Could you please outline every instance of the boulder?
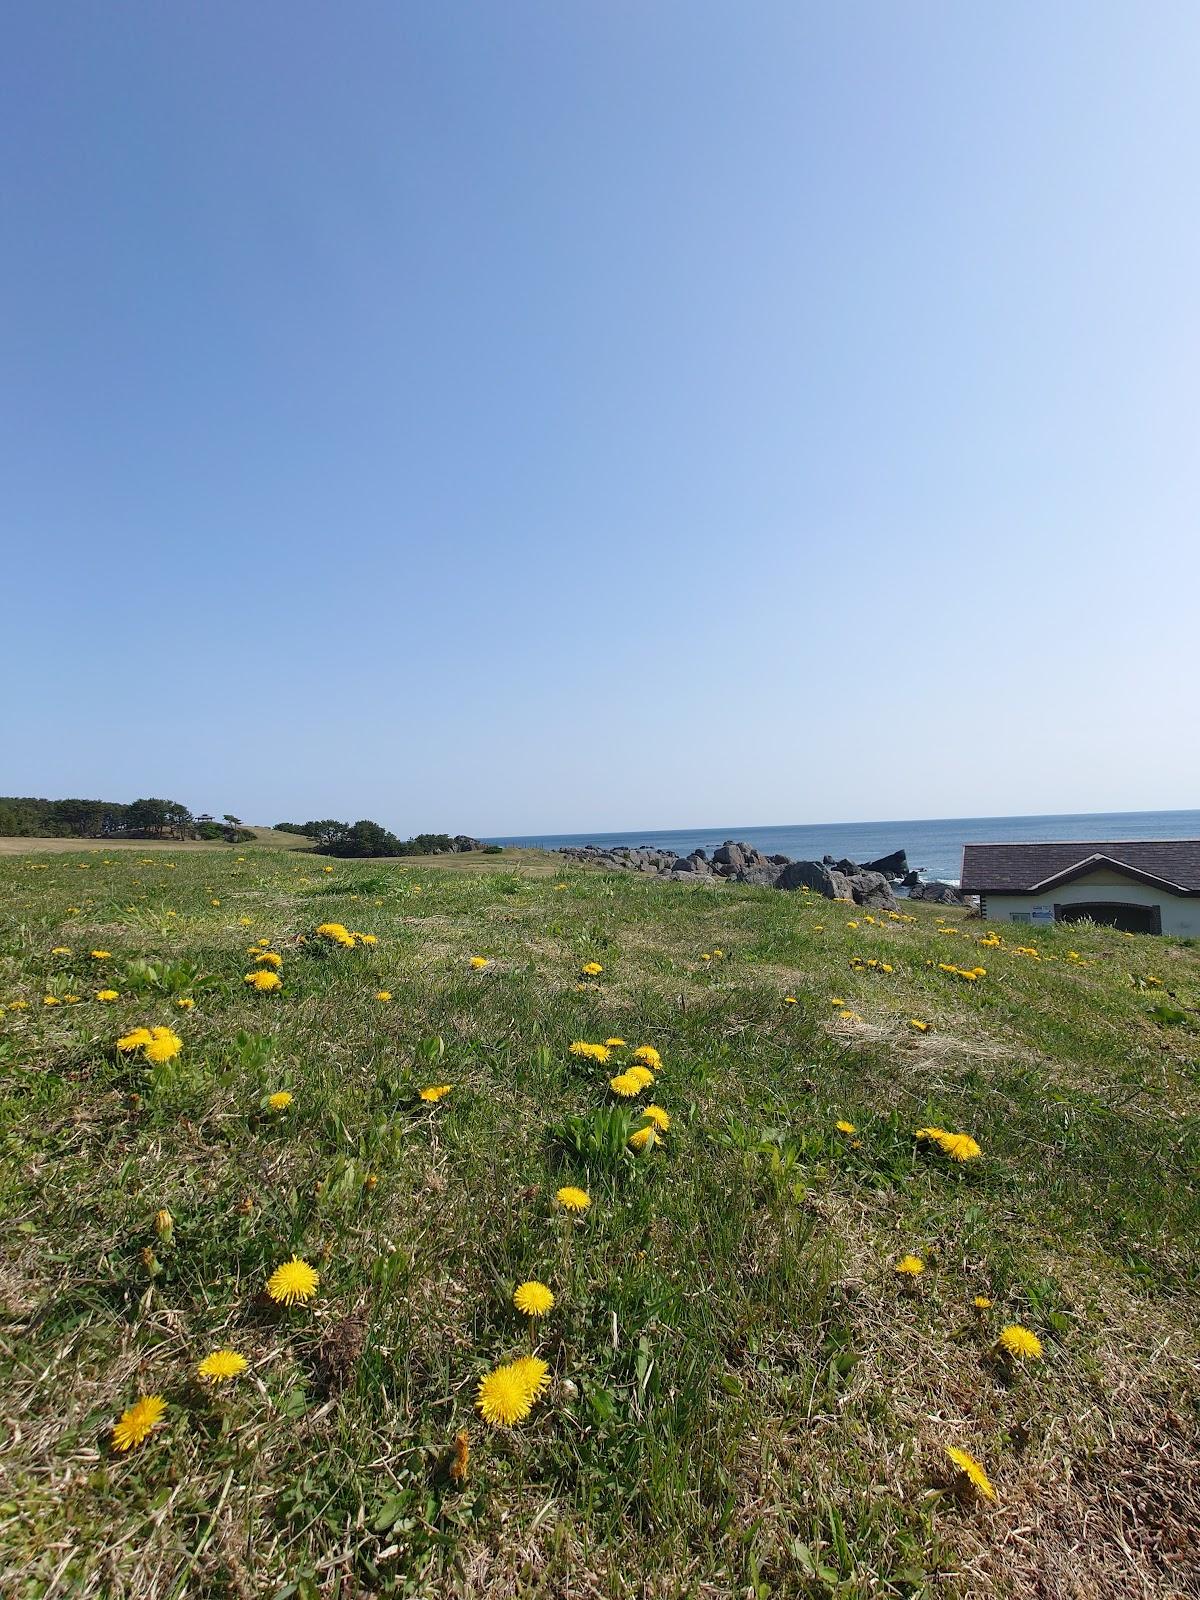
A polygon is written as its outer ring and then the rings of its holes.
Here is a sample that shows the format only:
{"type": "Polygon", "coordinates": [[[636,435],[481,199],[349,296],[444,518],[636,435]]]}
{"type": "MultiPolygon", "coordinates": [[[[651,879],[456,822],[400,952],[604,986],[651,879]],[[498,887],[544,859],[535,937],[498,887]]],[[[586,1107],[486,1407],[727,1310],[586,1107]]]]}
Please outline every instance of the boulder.
{"type": "Polygon", "coordinates": [[[679,859],[673,866],[673,872],[690,874],[694,873],[698,870],[696,862],[690,857],[679,859]]]}
{"type": "Polygon", "coordinates": [[[770,887],[774,887],[780,874],[780,868],[769,864],[748,864],[736,870],[733,876],[735,882],[770,887]]]}
{"type": "Polygon", "coordinates": [[[901,849],[888,855],[863,864],[863,870],[877,872],[894,881],[902,880],[909,870],[905,850],[901,849]]]}
{"type": "Polygon", "coordinates": [[[861,870],[848,877],[850,889],[855,903],[863,907],[874,909],[898,910],[898,903],[890,887],[888,879],[881,873],[861,870]]]}
{"type": "Polygon", "coordinates": [[[836,870],[851,878],[861,870],[862,870],[858,864],[848,858],[844,858],[836,862],[836,870]]]}
{"type": "Polygon", "coordinates": [[[715,868],[730,873],[746,864],[746,858],[743,847],[732,841],[727,841],[720,847],[714,851],[712,860],[715,868]]]}
{"type": "Polygon", "coordinates": [[[833,899],[849,902],[853,902],[853,897],[851,881],[847,876],[835,869],[830,869],[829,876],[833,899]]]}
{"type": "Polygon", "coordinates": [[[836,897],[833,876],[829,868],[822,862],[801,860],[791,862],[782,868],[775,880],[775,888],[782,890],[798,890],[805,887],[831,899],[836,897]]]}
{"type": "Polygon", "coordinates": [[[901,881],[903,887],[907,889],[911,889],[920,882],[919,873],[915,870],[910,870],[904,876],[901,881]]]}
{"type": "Polygon", "coordinates": [[[768,858],[771,864],[781,867],[789,865],[791,858],[784,854],[771,854],[768,858]]]}
{"type": "Polygon", "coordinates": [[[920,900],[946,904],[966,905],[967,901],[958,887],[938,880],[915,884],[909,891],[909,899],[920,900]]]}

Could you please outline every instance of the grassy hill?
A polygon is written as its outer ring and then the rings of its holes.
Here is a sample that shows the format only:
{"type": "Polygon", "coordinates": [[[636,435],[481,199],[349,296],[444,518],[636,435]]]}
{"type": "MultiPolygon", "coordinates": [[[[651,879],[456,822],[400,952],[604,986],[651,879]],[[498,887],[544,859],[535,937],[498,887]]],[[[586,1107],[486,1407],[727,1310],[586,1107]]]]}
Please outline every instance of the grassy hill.
{"type": "Polygon", "coordinates": [[[333,864],[265,849],[170,847],[0,859],[0,1064],[4,1138],[2,1255],[5,1451],[0,1593],[33,1597],[692,1596],[1168,1596],[1200,1594],[1197,1293],[1200,953],[1182,943],[1086,929],[1001,930],[921,906],[897,920],[807,896],[533,868],[527,859],[333,864]],[[516,1426],[489,1425],[475,1404],[482,1377],[531,1351],[547,1362],[544,1390],[516,1426]],[[115,1450],[113,1425],[140,1396],[161,1396],[166,1410],[142,1443],[115,1450]],[[312,1297],[281,1305],[266,1286],[294,1255],[320,1275],[312,1297]],[[173,1029],[183,1048],[157,1063],[115,1041],[152,1026],[173,1029]],[[661,1053],[654,1082],[628,1098],[613,1091],[640,1045],[661,1053]],[[550,1313],[531,1321],[513,1306],[514,1287],[532,1278],[553,1291],[550,1313]],[[660,1142],[636,1154],[627,1143],[651,1101],[670,1116],[660,1142]],[[220,1384],[196,1374],[219,1348],[241,1355],[246,1371],[220,1384]],[[982,1153],[958,1162],[918,1128],[970,1134],[982,1153]],[[279,955],[277,992],[247,985],[255,948],[279,955]],[[1012,1324],[1034,1333],[1042,1355],[1006,1358],[997,1339],[1012,1324]],[[969,1488],[946,1447],[982,1462],[996,1497],[969,1488]],[[591,1204],[573,1213],[555,1199],[563,1185],[584,1189],[591,1204]],[[570,1050],[618,1037],[606,1064],[570,1050]],[[330,922],[377,943],[317,935],[330,922]]]}

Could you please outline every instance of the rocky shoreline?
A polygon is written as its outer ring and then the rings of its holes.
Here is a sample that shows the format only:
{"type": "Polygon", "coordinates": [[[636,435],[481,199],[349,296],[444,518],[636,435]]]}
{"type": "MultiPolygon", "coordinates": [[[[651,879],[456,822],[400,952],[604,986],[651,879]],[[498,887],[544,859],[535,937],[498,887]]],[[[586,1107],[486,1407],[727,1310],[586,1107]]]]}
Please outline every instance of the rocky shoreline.
{"type": "Polygon", "coordinates": [[[908,866],[904,849],[863,864],[826,855],[822,860],[794,860],[784,855],[766,855],[745,842],[727,840],[709,856],[700,848],[683,857],[673,850],[649,846],[635,847],[561,846],[557,853],[576,864],[608,870],[631,871],[676,881],[745,883],[785,890],[807,889],[830,899],[852,901],[859,906],[896,911],[899,905],[892,884],[902,884],[911,898],[950,904],[966,904],[957,886],[939,882],[924,882],[908,866]]]}

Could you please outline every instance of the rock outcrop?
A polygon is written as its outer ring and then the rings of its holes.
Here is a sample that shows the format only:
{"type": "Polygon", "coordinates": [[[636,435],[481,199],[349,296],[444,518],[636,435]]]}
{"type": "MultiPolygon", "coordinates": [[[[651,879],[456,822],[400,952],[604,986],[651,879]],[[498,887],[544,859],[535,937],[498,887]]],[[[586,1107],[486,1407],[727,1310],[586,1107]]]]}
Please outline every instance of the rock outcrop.
{"type": "MultiPolygon", "coordinates": [[[[767,855],[745,842],[726,840],[708,857],[704,849],[696,849],[686,856],[653,846],[629,847],[569,846],[558,852],[573,862],[603,869],[633,871],[690,883],[731,881],[789,891],[807,889],[832,900],[840,900],[875,909],[896,910],[898,906],[890,881],[907,873],[906,854],[901,850],[865,867],[847,858],[794,861],[781,854],[767,855]]],[[[916,881],[916,874],[908,873],[905,882],[916,881]]]]}
{"type": "Polygon", "coordinates": [[[957,886],[939,881],[930,881],[916,884],[909,889],[909,898],[937,903],[960,905],[969,904],[957,886]]]}

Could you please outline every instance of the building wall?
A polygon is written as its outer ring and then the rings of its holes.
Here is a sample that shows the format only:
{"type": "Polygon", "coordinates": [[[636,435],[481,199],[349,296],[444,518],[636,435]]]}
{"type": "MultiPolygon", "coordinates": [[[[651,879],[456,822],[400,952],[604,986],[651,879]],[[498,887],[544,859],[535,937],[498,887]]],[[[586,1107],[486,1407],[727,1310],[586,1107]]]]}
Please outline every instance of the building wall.
{"type": "Polygon", "coordinates": [[[1123,877],[1107,868],[1036,895],[987,894],[984,898],[987,918],[992,921],[1010,921],[1014,912],[1033,913],[1032,921],[1042,924],[1053,921],[1053,906],[1107,900],[1160,908],[1162,933],[1183,936],[1200,936],[1200,897],[1179,897],[1123,877]]]}

